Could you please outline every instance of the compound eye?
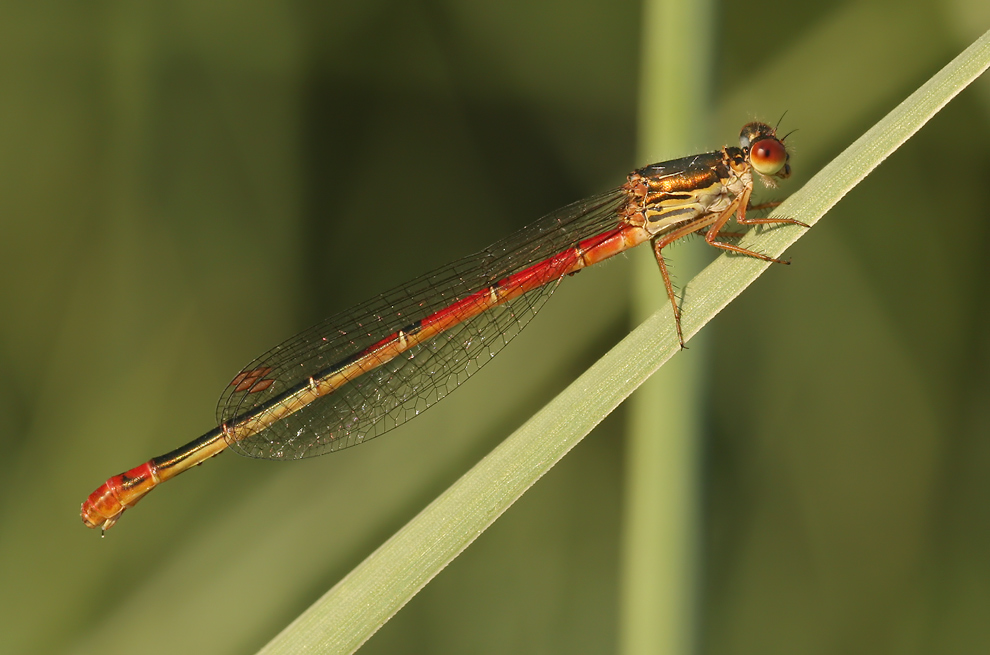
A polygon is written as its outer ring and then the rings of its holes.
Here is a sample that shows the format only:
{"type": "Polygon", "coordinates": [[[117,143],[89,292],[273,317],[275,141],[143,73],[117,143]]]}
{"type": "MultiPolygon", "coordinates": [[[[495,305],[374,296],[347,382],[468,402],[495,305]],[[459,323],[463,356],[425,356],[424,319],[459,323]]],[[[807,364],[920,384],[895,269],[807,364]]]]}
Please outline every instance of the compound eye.
{"type": "Polygon", "coordinates": [[[778,174],[787,164],[788,156],[785,148],[781,142],[774,138],[766,138],[753,143],[750,149],[749,157],[753,167],[758,173],[769,176],[778,174]]]}

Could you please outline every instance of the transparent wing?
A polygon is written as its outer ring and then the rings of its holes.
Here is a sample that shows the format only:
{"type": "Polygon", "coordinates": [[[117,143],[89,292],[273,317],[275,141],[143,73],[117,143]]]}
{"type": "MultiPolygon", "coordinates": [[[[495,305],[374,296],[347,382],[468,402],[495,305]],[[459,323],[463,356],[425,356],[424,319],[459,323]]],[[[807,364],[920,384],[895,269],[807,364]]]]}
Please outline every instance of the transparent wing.
{"type": "MultiPolygon", "coordinates": [[[[373,345],[528,267],[543,261],[589,237],[619,225],[619,212],[627,197],[621,188],[562,208],[472,256],[465,257],[331,317],[279,345],[248,364],[220,396],[217,412],[218,424],[230,425],[270,405],[273,401],[360,354],[373,345]]],[[[385,433],[438,402],[498,353],[532,318],[555,289],[564,270],[553,281],[458,324],[407,351],[243,440],[230,442],[230,448],[246,456],[271,459],[301,459],[352,446],[385,433]]]]}

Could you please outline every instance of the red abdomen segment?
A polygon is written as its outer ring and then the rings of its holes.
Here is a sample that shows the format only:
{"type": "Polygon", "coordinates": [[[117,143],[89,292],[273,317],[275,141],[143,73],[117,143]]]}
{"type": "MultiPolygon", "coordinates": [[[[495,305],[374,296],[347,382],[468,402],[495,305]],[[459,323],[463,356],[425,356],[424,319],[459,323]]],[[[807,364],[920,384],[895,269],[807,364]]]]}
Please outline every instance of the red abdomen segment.
{"type": "Polygon", "coordinates": [[[159,484],[222,452],[228,444],[224,437],[223,428],[215,428],[199,438],[167,454],[153,459],[124,473],[111,477],[85,500],[81,507],[81,518],[86,526],[92,528],[100,527],[104,532],[115,524],[125,510],[137,504],[142,498],[159,484]]]}
{"type": "Polygon", "coordinates": [[[86,526],[92,528],[100,527],[105,532],[118,520],[125,510],[133,506],[150,491],[161,482],[154,459],[147,462],[124,473],[110,478],[84,501],[81,508],[81,517],[86,526]]]}

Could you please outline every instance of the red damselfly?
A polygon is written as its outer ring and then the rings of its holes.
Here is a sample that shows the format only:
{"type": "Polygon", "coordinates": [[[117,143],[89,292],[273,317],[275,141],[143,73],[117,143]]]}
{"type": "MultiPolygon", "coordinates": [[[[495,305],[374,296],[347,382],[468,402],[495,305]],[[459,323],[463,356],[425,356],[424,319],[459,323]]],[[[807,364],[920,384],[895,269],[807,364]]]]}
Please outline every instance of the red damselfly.
{"type": "Polygon", "coordinates": [[[623,186],[560,209],[472,256],[465,257],[321,322],[258,357],[233,379],[219,399],[216,428],[184,446],[106,481],[82,503],[81,516],[87,527],[108,529],[155,486],[229,448],[246,456],[273,459],[299,459],[336,451],[381,435],[438,402],[484,364],[529,322],[564,277],[647,241],[651,241],[682,344],[680,309],[662,252],[665,246],[692,233],[703,233],[708,245],[771,262],[787,263],[725,241],[737,235],[722,230],[733,214],[739,224],[804,224],[790,218],[748,218],[745,211],[775,205],[750,205],[754,173],[769,186],[790,175],[787,148],[771,126],[753,121],[742,128],[739,146],[647,166],[631,173],[623,186]]]}

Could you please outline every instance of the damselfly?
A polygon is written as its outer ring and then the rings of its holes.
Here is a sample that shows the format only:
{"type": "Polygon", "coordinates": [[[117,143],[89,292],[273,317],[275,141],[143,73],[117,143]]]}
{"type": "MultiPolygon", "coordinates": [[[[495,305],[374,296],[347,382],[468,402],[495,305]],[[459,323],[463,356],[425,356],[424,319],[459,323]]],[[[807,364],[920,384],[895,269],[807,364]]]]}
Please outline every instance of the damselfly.
{"type": "Polygon", "coordinates": [[[734,214],[738,224],[805,224],[789,218],[747,218],[746,210],[776,205],[750,205],[754,172],[768,187],[790,175],[787,149],[772,127],[753,121],[742,128],[739,146],[647,166],[631,173],[621,187],[562,208],[476,254],[454,262],[323,321],[255,359],[235,377],[219,399],[216,428],[184,446],[106,481],[82,504],[81,515],[87,527],[107,529],[157,485],[229,448],[246,456],[273,459],[299,459],[336,451],[381,435],[435,404],[482,366],[530,321],[564,277],[647,241],[651,242],[673,312],[678,338],[683,348],[679,305],[662,252],[669,243],[698,232],[714,247],[771,262],[787,263],[725,241],[737,235],[722,230],[734,214]]]}

